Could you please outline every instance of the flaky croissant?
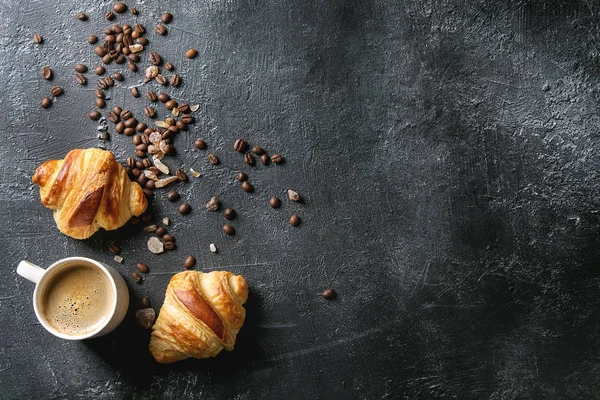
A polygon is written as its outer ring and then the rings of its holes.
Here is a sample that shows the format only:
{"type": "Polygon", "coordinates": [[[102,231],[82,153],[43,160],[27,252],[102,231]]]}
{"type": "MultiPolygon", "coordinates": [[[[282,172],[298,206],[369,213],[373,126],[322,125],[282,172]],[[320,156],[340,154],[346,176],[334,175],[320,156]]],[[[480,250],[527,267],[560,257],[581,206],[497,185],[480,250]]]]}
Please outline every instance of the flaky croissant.
{"type": "Polygon", "coordinates": [[[114,230],[125,224],[133,215],[138,216],[146,210],[148,203],[140,186],[130,180],[124,168],[116,162],[113,154],[109,151],[93,148],[88,149],[76,149],[69,152],[63,160],[50,160],[37,167],[32,181],[40,186],[41,203],[54,211],[54,218],[59,230],[65,234],[77,239],[84,239],[89,237],[101,227],[107,230],[114,230]]]}
{"type": "Polygon", "coordinates": [[[167,288],[165,300],[157,320],[154,325],[149,347],[156,361],[160,363],[171,363],[191,357],[200,358],[215,357],[223,348],[229,351],[233,349],[237,334],[244,323],[245,311],[243,306],[248,296],[248,287],[244,277],[225,271],[215,271],[207,274],[197,271],[186,271],[174,275],[167,288]]]}

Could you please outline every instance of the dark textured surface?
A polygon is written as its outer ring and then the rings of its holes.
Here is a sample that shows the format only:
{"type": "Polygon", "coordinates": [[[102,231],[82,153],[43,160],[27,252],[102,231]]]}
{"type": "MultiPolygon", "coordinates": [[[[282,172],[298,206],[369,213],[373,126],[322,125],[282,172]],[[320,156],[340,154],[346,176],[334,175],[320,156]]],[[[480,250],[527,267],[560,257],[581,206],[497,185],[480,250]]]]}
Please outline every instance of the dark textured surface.
{"type": "MultiPolygon", "coordinates": [[[[383,1],[140,1],[138,20],[151,28],[165,9],[176,15],[165,38],[150,32],[151,48],[175,64],[185,84],[168,92],[201,105],[199,123],[175,140],[180,154],[166,164],[200,170],[203,176],[179,188],[195,210],[183,218],[159,191],[153,209],[158,217],[171,216],[180,250],[156,257],[144,249],[147,235],[134,226],[79,241],[60,235],[29,179],[37,165],[49,158],[61,158],[70,148],[97,146],[96,125],[87,118],[93,102],[92,84],[83,89],[74,84],[74,63],[98,63],[85,39],[90,32],[100,35],[109,2],[56,2],[1,0],[0,5],[0,132],[4,143],[0,165],[0,222],[4,229],[0,289],[0,385],[3,398],[399,398],[588,398],[598,396],[600,367],[598,214],[600,5],[594,1],[383,1]],[[210,360],[190,360],[169,366],[155,365],[147,349],[149,336],[134,324],[132,313],[144,293],[158,310],[171,274],[179,272],[187,254],[194,254],[201,270],[227,269],[244,275],[250,284],[247,318],[234,351],[210,360]],[[83,343],[62,341],[45,332],[36,321],[31,305],[33,285],[13,273],[19,260],[26,258],[45,266],[64,256],[85,255],[115,265],[131,286],[132,306],[124,324],[110,336],[83,343]],[[286,165],[249,169],[230,148],[239,135],[286,157],[286,165]],[[220,231],[224,218],[202,207],[214,195],[238,211],[237,236],[225,237],[220,231]],[[41,79],[40,68],[49,64],[66,92],[48,111],[38,105],[52,84],[41,79]],[[307,200],[301,205],[285,201],[279,211],[268,208],[268,196],[296,188],[307,200]],[[195,138],[204,137],[223,163],[215,169],[192,144],[195,138]],[[234,175],[239,168],[248,171],[257,190],[252,196],[240,191],[234,175]],[[152,268],[141,286],[133,283],[130,273],[140,260],[152,268]],[[106,245],[115,238],[123,245],[124,266],[114,263],[106,245]],[[337,289],[338,299],[328,302],[318,295],[328,285],[337,289]],[[199,49],[199,58],[189,61],[182,55],[189,46],[199,49]],[[299,229],[286,224],[293,211],[303,218],[299,229]],[[78,10],[87,10],[91,20],[82,23],[73,17],[78,10]],[[44,45],[33,44],[33,33],[44,35],[44,45]],[[221,253],[207,251],[213,241],[221,253]]],[[[111,91],[111,104],[125,105],[140,116],[146,99],[132,99],[127,88],[141,79],[127,71],[126,80],[111,91]]],[[[131,150],[130,139],[114,134],[109,146],[122,162],[131,150]]],[[[135,20],[130,14],[116,18],[119,24],[135,20]]]]}

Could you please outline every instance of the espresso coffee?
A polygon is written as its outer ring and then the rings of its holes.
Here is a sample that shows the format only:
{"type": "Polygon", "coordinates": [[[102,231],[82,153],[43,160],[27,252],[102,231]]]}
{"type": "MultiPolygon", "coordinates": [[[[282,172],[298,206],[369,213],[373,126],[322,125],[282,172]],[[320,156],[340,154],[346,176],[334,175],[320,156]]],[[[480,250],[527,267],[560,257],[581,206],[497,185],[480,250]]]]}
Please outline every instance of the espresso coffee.
{"type": "Polygon", "coordinates": [[[68,267],[56,274],[47,285],[43,295],[43,313],[46,319],[57,331],[69,335],[82,335],[93,331],[109,319],[114,308],[113,290],[109,279],[103,271],[95,267],[83,264],[68,267]]]}

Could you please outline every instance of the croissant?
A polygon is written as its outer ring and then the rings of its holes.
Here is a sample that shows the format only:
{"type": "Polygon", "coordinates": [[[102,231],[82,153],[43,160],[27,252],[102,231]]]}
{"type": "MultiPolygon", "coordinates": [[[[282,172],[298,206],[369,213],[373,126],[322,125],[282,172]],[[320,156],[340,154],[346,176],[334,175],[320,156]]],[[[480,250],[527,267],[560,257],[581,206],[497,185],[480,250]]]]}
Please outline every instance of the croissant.
{"type": "Polygon", "coordinates": [[[157,320],[153,327],[149,347],[154,359],[160,363],[171,363],[191,357],[200,358],[214,357],[223,349],[231,351],[234,346],[237,334],[244,323],[245,311],[242,305],[246,302],[248,295],[248,287],[244,277],[225,271],[217,271],[206,273],[195,271],[186,271],[174,275],[167,288],[165,299],[157,320]]]}
{"type": "Polygon", "coordinates": [[[40,186],[41,203],[54,211],[54,218],[58,228],[62,233],[77,239],[84,239],[89,237],[101,227],[107,230],[114,230],[125,224],[133,215],[138,216],[146,210],[148,203],[140,186],[130,180],[124,168],[116,162],[113,154],[109,151],[93,148],[88,149],[76,149],[69,152],[63,160],[50,160],[37,167],[32,181],[40,186]]]}

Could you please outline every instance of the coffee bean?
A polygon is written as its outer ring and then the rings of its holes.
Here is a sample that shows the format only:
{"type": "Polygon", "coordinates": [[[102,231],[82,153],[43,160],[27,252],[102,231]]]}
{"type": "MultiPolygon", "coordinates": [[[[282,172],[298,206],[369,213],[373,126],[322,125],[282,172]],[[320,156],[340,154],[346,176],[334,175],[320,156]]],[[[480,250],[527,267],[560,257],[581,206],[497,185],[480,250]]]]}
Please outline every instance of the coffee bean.
{"type": "Polygon", "coordinates": [[[222,229],[225,234],[229,235],[233,235],[235,232],[235,230],[232,225],[228,224],[225,224],[222,229]]]}
{"type": "Polygon", "coordinates": [[[177,248],[176,244],[173,242],[165,242],[164,245],[165,250],[170,250],[168,251],[175,250],[177,248]]]}
{"type": "Polygon", "coordinates": [[[89,118],[94,121],[99,119],[101,116],[100,112],[96,110],[89,112],[89,118]]]}
{"type": "MultiPolygon", "coordinates": [[[[107,114],[107,119],[112,122],[115,123],[117,123],[118,122],[120,118],[119,117],[115,112],[111,111],[110,110],[107,114]]],[[[123,123],[123,127],[124,129],[124,125],[123,123]]],[[[117,133],[121,133],[123,132],[119,132],[117,133]]]]}
{"type": "Polygon", "coordinates": [[[171,86],[175,87],[179,87],[181,84],[181,79],[180,75],[176,74],[175,74],[171,77],[170,82],[171,86]]]}
{"type": "Polygon", "coordinates": [[[167,84],[167,79],[161,74],[157,74],[154,79],[155,79],[156,82],[161,85],[164,86],[167,84]]]}
{"type": "MultiPolygon", "coordinates": [[[[177,103],[176,101],[171,99],[165,103],[165,107],[169,110],[172,110],[177,107],[177,103]]],[[[174,124],[174,119],[173,122],[174,124]]],[[[172,125],[171,123],[170,125],[172,125]]]]}
{"type": "Polygon", "coordinates": [[[155,28],[156,33],[158,33],[160,35],[165,35],[167,32],[167,30],[165,26],[161,24],[157,24],[155,28]]]}
{"type": "Polygon", "coordinates": [[[237,177],[238,181],[243,182],[248,180],[248,176],[244,173],[243,172],[239,172],[237,177]]]}
{"type": "Polygon", "coordinates": [[[150,106],[146,106],[144,110],[146,116],[151,117],[149,118],[154,118],[156,113],[155,109],[154,108],[150,106]]]}
{"type": "Polygon", "coordinates": [[[119,2],[114,4],[113,9],[116,13],[123,13],[127,10],[127,6],[126,4],[122,2],[119,2]]]}
{"type": "Polygon", "coordinates": [[[167,196],[167,199],[172,202],[176,201],[180,198],[180,194],[178,192],[174,191],[170,192],[169,192],[167,196]]]}
{"type": "Polygon", "coordinates": [[[132,157],[128,157],[127,160],[127,164],[128,168],[132,169],[135,168],[135,159],[132,157]]]}
{"type": "Polygon", "coordinates": [[[188,115],[184,115],[184,116],[180,118],[180,120],[181,122],[187,124],[185,125],[190,124],[194,122],[193,117],[188,115]]]}
{"type": "Polygon", "coordinates": [[[105,103],[104,99],[96,97],[95,99],[95,103],[96,107],[100,108],[104,108],[105,107],[105,103]]]}
{"type": "MultiPolygon", "coordinates": [[[[135,132],[134,128],[130,127],[128,128],[126,127],[123,133],[127,136],[131,136],[136,133],[135,132]]],[[[134,153],[137,157],[144,157],[144,153],[136,150],[134,153]]]]}
{"type": "Polygon", "coordinates": [[[115,63],[118,64],[124,64],[127,60],[123,55],[119,55],[115,60],[115,63]]]}
{"type": "Polygon", "coordinates": [[[95,54],[99,57],[103,57],[107,54],[107,50],[104,47],[100,46],[95,46],[94,49],[95,54]]]}
{"type": "Polygon", "coordinates": [[[112,87],[114,86],[114,82],[112,77],[108,76],[107,75],[104,79],[104,80],[107,85],[107,86],[112,87]]]}
{"type": "Polygon", "coordinates": [[[164,68],[168,70],[168,71],[172,71],[174,68],[173,64],[172,63],[167,61],[167,62],[164,63],[164,68]]]}
{"type": "Polygon", "coordinates": [[[178,208],[179,213],[183,215],[189,214],[191,211],[191,206],[187,203],[182,203],[178,208]]]}
{"type": "Polygon", "coordinates": [[[48,80],[52,79],[52,71],[48,66],[44,66],[42,69],[42,75],[43,79],[48,80]]]}
{"type": "Polygon", "coordinates": [[[42,35],[38,34],[35,34],[33,38],[34,42],[37,44],[41,44],[43,42],[43,38],[42,35]]]}
{"type": "Polygon", "coordinates": [[[162,237],[163,241],[168,242],[175,242],[175,237],[173,235],[166,233],[162,235],[162,237]]]}
{"type": "Polygon", "coordinates": [[[145,188],[142,190],[144,194],[147,198],[151,198],[155,195],[153,193],[150,189],[147,188],[145,188]]]}
{"type": "Polygon", "coordinates": [[[246,153],[244,157],[244,161],[247,165],[252,166],[256,165],[255,164],[255,159],[252,155],[251,153],[246,153]]]}
{"type": "Polygon", "coordinates": [[[281,203],[280,199],[274,196],[272,197],[271,197],[269,201],[269,205],[273,208],[279,208],[281,204],[281,203]]]}
{"type": "Polygon", "coordinates": [[[125,120],[125,127],[128,128],[135,128],[138,123],[137,119],[136,119],[132,117],[130,118],[125,120]]]}
{"type": "Polygon", "coordinates": [[[131,90],[131,93],[133,97],[138,98],[140,97],[140,93],[137,87],[133,87],[131,90]]]}
{"type": "Polygon", "coordinates": [[[136,39],[136,43],[143,46],[147,46],[149,44],[149,40],[147,38],[143,37],[140,37],[136,39]]]}
{"type": "Polygon", "coordinates": [[[144,132],[147,127],[146,123],[140,122],[136,125],[135,130],[138,132],[144,132]]]}
{"type": "Polygon", "coordinates": [[[274,164],[279,164],[283,163],[284,160],[282,156],[278,154],[274,154],[276,155],[271,156],[271,162],[276,163],[274,164]]]}
{"type": "Polygon", "coordinates": [[[106,35],[104,39],[106,44],[106,42],[111,43],[111,44],[116,42],[116,38],[115,35],[111,34],[107,35],[106,35]]]}
{"type": "Polygon", "coordinates": [[[142,137],[140,135],[136,135],[132,137],[132,142],[134,146],[138,146],[138,145],[142,144],[142,137]]]}
{"type": "Polygon", "coordinates": [[[168,155],[175,155],[176,153],[175,147],[173,145],[169,144],[165,147],[164,153],[168,155]]]}
{"type": "MultiPolygon", "coordinates": [[[[99,79],[98,81],[97,79],[97,87],[101,89],[106,89],[109,87],[103,79],[99,79]]],[[[84,80],[86,78],[82,76],[84,75],[80,75],[83,77],[84,80]]],[[[79,80],[78,81],[79,83],[79,80]]]]}
{"type": "Polygon", "coordinates": [[[137,65],[131,62],[128,62],[127,66],[130,71],[135,72],[139,69],[138,68],[137,65]]]}
{"type": "Polygon", "coordinates": [[[171,22],[173,18],[173,16],[171,13],[167,12],[163,14],[162,13],[161,20],[162,22],[167,24],[171,22]]]}
{"type": "Polygon", "coordinates": [[[265,151],[262,147],[258,146],[254,146],[252,149],[252,153],[253,153],[257,155],[261,156],[265,154],[265,151]]]}
{"type": "Polygon", "coordinates": [[[244,181],[242,184],[242,188],[245,192],[250,193],[254,190],[253,186],[247,181],[244,181]]]}
{"type": "Polygon", "coordinates": [[[160,92],[157,97],[160,102],[165,103],[170,100],[170,99],[169,95],[163,92],[160,92]]]}
{"type": "Polygon", "coordinates": [[[116,243],[112,242],[109,245],[109,250],[112,254],[117,255],[121,252],[121,248],[116,243]]]}
{"type": "Polygon", "coordinates": [[[93,44],[97,43],[98,39],[96,35],[92,34],[88,37],[88,42],[89,44],[93,44]]]}
{"type": "Polygon", "coordinates": [[[105,72],[105,68],[102,66],[96,66],[94,70],[95,74],[99,76],[104,74],[105,72]]]}
{"type": "Polygon", "coordinates": [[[115,131],[120,134],[123,134],[125,129],[126,129],[123,122],[118,122],[115,126],[115,131]]]}
{"type": "Polygon", "coordinates": [[[96,88],[95,91],[95,97],[102,98],[104,99],[105,97],[104,91],[102,89],[98,88],[96,88]]]}
{"type": "Polygon", "coordinates": [[[151,52],[150,55],[150,63],[153,65],[157,66],[161,64],[162,60],[161,56],[157,53],[155,52],[151,52]]]}
{"type": "Polygon", "coordinates": [[[151,163],[149,159],[143,159],[142,162],[144,168],[149,168],[151,165],[151,163]]]}
{"type": "Polygon", "coordinates": [[[80,13],[76,14],[77,19],[79,19],[81,21],[86,21],[88,19],[87,15],[83,12],[78,12],[80,13]]]}
{"type": "Polygon", "coordinates": [[[270,158],[267,154],[263,154],[260,159],[262,164],[266,166],[270,163],[270,158]]]}
{"type": "Polygon", "coordinates": [[[189,104],[185,103],[181,104],[179,104],[178,108],[180,113],[188,113],[190,111],[190,107],[189,104]]]}
{"type": "MultiPolygon", "coordinates": [[[[149,271],[149,268],[146,264],[142,263],[137,263],[136,266],[139,272],[146,273],[149,271]]],[[[147,298],[146,299],[147,301],[147,298]]]]}
{"type": "Polygon", "coordinates": [[[193,268],[196,264],[196,259],[192,256],[191,255],[187,257],[184,262],[184,267],[185,269],[189,269],[193,268]]]}
{"type": "Polygon", "coordinates": [[[102,140],[107,141],[111,140],[110,139],[110,133],[109,135],[108,131],[104,131],[102,135],[102,140]]]}
{"type": "Polygon", "coordinates": [[[208,154],[208,159],[210,163],[210,164],[214,165],[218,165],[219,164],[219,160],[216,155],[212,154],[208,154]]]}
{"type": "Polygon", "coordinates": [[[175,120],[173,118],[169,117],[168,116],[165,120],[165,123],[169,126],[171,126],[175,124],[175,120]]]}
{"type": "Polygon", "coordinates": [[[113,78],[118,81],[123,81],[124,79],[124,77],[122,73],[120,72],[116,72],[113,74],[113,78]]]}
{"type": "Polygon", "coordinates": [[[134,26],[135,31],[139,32],[140,34],[144,34],[146,31],[145,27],[141,24],[137,23],[139,24],[135,24],[135,28],[134,26]]]}
{"type": "Polygon", "coordinates": [[[140,301],[140,305],[142,309],[145,308],[150,308],[151,306],[149,299],[145,296],[143,296],[140,301]]]}
{"type": "Polygon", "coordinates": [[[133,168],[131,171],[133,177],[137,180],[141,174],[141,171],[137,168],[133,168]]]}
{"type": "Polygon", "coordinates": [[[226,208],[224,212],[224,217],[229,220],[230,220],[234,219],[236,214],[234,210],[231,208],[226,208]]]}
{"type": "Polygon", "coordinates": [[[155,233],[156,233],[157,236],[161,237],[166,234],[167,234],[167,230],[163,227],[161,226],[157,228],[155,233]]]}
{"type": "Polygon", "coordinates": [[[41,102],[41,106],[44,108],[49,108],[52,104],[52,100],[48,97],[44,97],[41,102]]]}
{"type": "Polygon", "coordinates": [[[238,152],[245,152],[247,149],[247,144],[245,140],[241,138],[238,138],[234,143],[234,150],[238,152]]]}
{"type": "Polygon", "coordinates": [[[169,125],[168,131],[172,133],[172,134],[176,134],[179,133],[179,128],[175,125],[171,125],[170,127],[169,125]]]}
{"type": "Polygon", "coordinates": [[[114,13],[109,11],[105,15],[105,19],[110,21],[114,19],[115,17],[114,13]]]}
{"type": "Polygon", "coordinates": [[[132,15],[136,15],[136,17],[139,13],[137,9],[138,8],[133,7],[131,9],[130,7],[130,12],[132,15]]]}
{"type": "Polygon", "coordinates": [[[123,50],[127,49],[128,51],[130,46],[134,44],[132,36],[128,35],[124,35],[123,38],[123,50]]]}
{"type": "Polygon", "coordinates": [[[196,49],[192,48],[191,48],[186,51],[185,56],[190,59],[191,59],[195,58],[198,54],[198,52],[196,49]]]}
{"type": "Polygon", "coordinates": [[[133,54],[129,54],[128,57],[129,60],[134,63],[138,63],[140,60],[140,59],[139,55],[132,53],[133,54]]]}
{"type": "MultiPolygon", "coordinates": [[[[125,109],[120,112],[120,118],[123,120],[127,120],[131,118],[132,118],[132,114],[129,110],[125,109]]],[[[118,111],[113,109],[114,112],[118,111]]]]}
{"type": "Polygon", "coordinates": [[[298,226],[300,223],[301,222],[299,217],[295,214],[290,217],[290,221],[289,221],[292,226],[298,226]]]}
{"type": "Polygon", "coordinates": [[[102,57],[102,63],[107,64],[107,65],[111,63],[112,63],[113,59],[110,54],[107,54],[102,57]]]}
{"type": "Polygon", "coordinates": [[[63,90],[60,86],[56,85],[54,86],[52,86],[51,91],[52,96],[57,97],[62,95],[63,94],[63,90]]]}
{"type": "Polygon", "coordinates": [[[140,283],[142,281],[142,277],[137,272],[133,272],[132,275],[132,276],[136,283],[140,283]]]}
{"type": "Polygon", "coordinates": [[[188,181],[189,179],[187,174],[181,169],[177,169],[175,175],[176,173],[177,178],[181,181],[188,181]]]}
{"type": "Polygon", "coordinates": [[[334,290],[332,288],[328,288],[322,293],[322,297],[328,300],[330,300],[334,298],[336,294],[334,290]]]}
{"type": "Polygon", "coordinates": [[[81,73],[76,73],[75,80],[78,84],[83,85],[87,85],[87,80],[85,76],[81,73]]]}

